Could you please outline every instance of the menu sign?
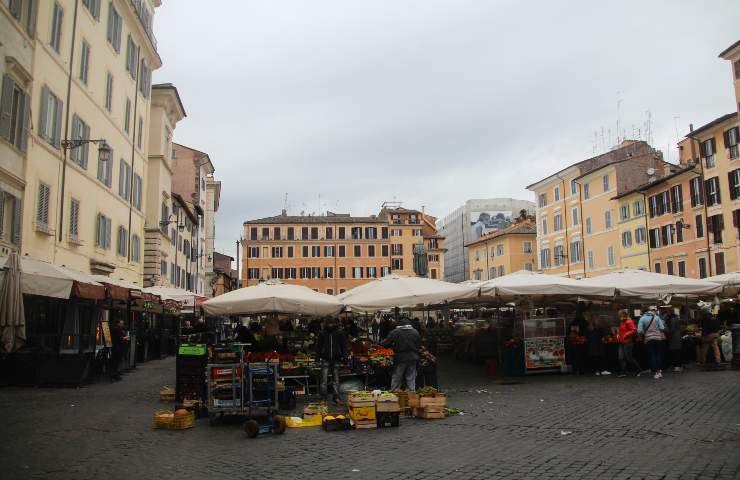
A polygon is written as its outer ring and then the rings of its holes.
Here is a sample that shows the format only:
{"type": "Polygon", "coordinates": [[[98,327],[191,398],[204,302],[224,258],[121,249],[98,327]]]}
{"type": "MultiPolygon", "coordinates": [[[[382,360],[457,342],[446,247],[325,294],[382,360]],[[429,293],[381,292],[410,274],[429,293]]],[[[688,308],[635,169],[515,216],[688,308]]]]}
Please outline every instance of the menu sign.
{"type": "Polygon", "coordinates": [[[559,368],[565,364],[565,341],[564,337],[542,337],[538,338],[524,339],[525,359],[525,365],[527,369],[555,368],[559,368]]]}

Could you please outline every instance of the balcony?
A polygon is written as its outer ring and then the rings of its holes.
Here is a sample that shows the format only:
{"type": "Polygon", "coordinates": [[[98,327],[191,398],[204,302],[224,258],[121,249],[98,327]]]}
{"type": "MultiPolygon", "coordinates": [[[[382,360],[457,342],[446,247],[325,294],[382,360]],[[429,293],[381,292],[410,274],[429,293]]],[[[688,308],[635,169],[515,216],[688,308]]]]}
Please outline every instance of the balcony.
{"type": "Polygon", "coordinates": [[[141,24],[141,25],[149,40],[153,49],[157,51],[157,43],[152,26],[152,16],[145,6],[145,0],[130,0],[131,5],[141,24]]]}

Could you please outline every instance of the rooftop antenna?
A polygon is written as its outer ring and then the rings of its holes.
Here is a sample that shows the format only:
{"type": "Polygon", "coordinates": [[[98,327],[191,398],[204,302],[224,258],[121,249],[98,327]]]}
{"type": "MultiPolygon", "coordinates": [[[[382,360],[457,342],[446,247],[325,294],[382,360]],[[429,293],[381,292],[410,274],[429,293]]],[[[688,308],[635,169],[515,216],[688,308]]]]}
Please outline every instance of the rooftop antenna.
{"type": "Polygon", "coordinates": [[[676,138],[676,143],[678,143],[679,139],[678,126],[677,122],[680,117],[681,116],[675,116],[673,117],[674,121],[674,126],[676,138]]]}
{"type": "Polygon", "coordinates": [[[286,192],[284,196],[284,205],[283,207],[287,212],[288,208],[288,193],[286,192]]]}
{"type": "MultiPolygon", "coordinates": [[[[616,124],[617,140],[617,144],[621,143],[620,142],[619,134],[620,130],[620,116],[622,99],[618,98],[617,101],[617,117],[616,124]]],[[[617,91],[617,95],[618,97],[622,93],[619,91],[617,91]]]]}

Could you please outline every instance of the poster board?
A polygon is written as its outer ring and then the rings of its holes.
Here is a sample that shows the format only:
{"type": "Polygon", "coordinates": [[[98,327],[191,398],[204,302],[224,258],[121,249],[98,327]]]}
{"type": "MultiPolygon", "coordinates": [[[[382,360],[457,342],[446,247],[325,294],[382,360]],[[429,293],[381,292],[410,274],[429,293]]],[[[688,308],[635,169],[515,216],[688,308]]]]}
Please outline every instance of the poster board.
{"type": "Polygon", "coordinates": [[[111,333],[110,330],[109,322],[107,321],[102,321],[101,320],[100,325],[102,331],[104,343],[106,347],[112,347],[111,333]]]}
{"type": "Polygon", "coordinates": [[[523,320],[525,367],[528,370],[551,369],[560,369],[566,364],[565,353],[565,317],[553,317],[539,318],[538,317],[523,320]]]}

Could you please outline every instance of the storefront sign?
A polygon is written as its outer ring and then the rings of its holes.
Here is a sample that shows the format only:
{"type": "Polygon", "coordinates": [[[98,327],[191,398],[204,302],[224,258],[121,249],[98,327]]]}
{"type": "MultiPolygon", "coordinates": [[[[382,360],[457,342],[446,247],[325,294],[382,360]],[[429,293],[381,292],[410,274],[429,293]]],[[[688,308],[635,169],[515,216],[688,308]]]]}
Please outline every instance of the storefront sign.
{"type": "Polygon", "coordinates": [[[559,368],[565,364],[565,341],[564,337],[541,337],[537,338],[524,339],[525,361],[526,369],[559,368]]]}

